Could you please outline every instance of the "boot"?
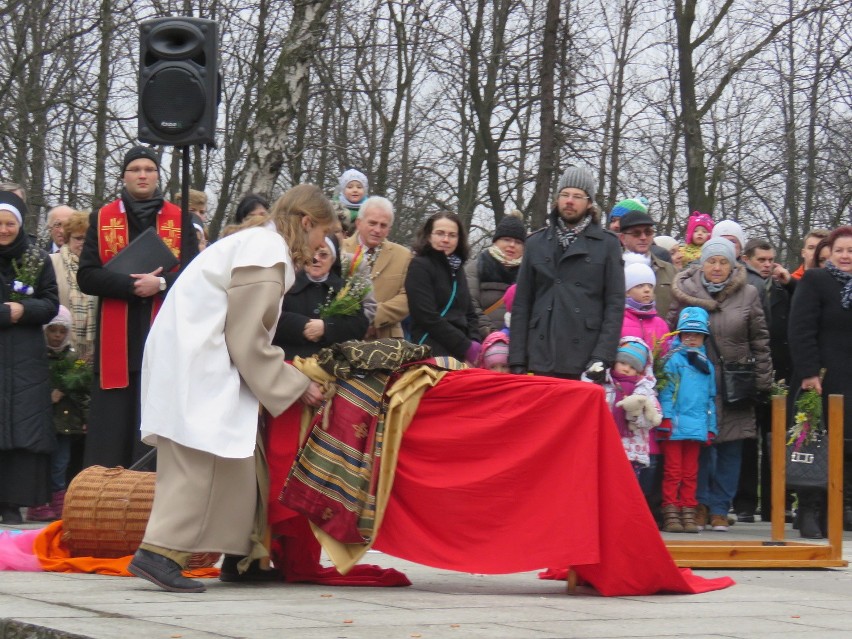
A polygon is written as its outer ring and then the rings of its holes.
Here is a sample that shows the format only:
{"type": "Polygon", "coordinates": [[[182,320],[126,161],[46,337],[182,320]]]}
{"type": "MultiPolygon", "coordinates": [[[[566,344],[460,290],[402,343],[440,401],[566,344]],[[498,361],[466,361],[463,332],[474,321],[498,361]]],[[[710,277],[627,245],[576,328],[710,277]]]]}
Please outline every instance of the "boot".
{"type": "Polygon", "coordinates": [[[698,533],[700,529],[695,520],[696,512],[696,508],[688,507],[683,507],[681,511],[681,519],[683,532],[688,533],[698,533]]]}
{"type": "Polygon", "coordinates": [[[823,535],[820,524],[820,503],[818,491],[813,490],[799,491],[798,526],[800,537],[807,539],[822,539],[823,535]]]}
{"type": "Polygon", "coordinates": [[[672,504],[664,505],[662,510],[664,519],[662,532],[667,532],[680,533],[684,532],[684,528],[680,518],[680,508],[672,504]]]}
{"type": "Polygon", "coordinates": [[[694,519],[695,523],[700,529],[704,529],[709,522],[709,511],[708,507],[704,504],[698,504],[695,510],[695,514],[694,519]]]}
{"type": "Polygon", "coordinates": [[[50,506],[53,510],[55,519],[61,519],[63,513],[66,490],[52,492],[52,496],[50,506]]]}
{"type": "Polygon", "coordinates": [[[53,521],[57,518],[51,505],[52,504],[44,504],[39,506],[26,508],[25,517],[27,521],[36,522],[46,522],[53,521]]]}
{"type": "Polygon", "coordinates": [[[13,525],[19,525],[23,523],[19,507],[13,504],[4,503],[0,505],[0,516],[4,525],[10,526],[13,525]]]}
{"type": "Polygon", "coordinates": [[[164,556],[140,548],[136,552],[127,569],[133,575],[150,581],[164,590],[181,593],[199,593],[206,591],[206,586],[200,581],[190,579],[183,576],[181,568],[176,562],[164,556]]]}
{"type": "Polygon", "coordinates": [[[243,558],[239,556],[225,554],[220,571],[219,580],[225,582],[260,582],[279,581],[284,579],[279,571],[270,569],[262,569],[258,560],[251,562],[248,569],[243,573],[238,572],[238,564],[243,558]]]}

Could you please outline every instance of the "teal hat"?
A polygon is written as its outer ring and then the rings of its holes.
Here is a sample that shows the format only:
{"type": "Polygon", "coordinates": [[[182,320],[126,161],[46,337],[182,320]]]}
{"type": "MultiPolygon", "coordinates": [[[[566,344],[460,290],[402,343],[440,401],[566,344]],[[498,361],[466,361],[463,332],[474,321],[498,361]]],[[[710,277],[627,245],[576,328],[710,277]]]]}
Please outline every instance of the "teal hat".
{"type": "Polygon", "coordinates": [[[709,316],[706,310],[695,306],[684,308],[680,313],[676,329],[679,332],[701,333],[707,335],[710,333],[709,326],[709,316]]]}
{"type": "Polygon", "coordinates": [[[623,341],[617,350],[615,361],[624,363],[629,365],[640,373],[644,371],[648,363],[650,353],[648,349],[642,344],[636,341],[623,341]]]}
{"type": "Polygon", "coordinates": [[[640,197],[626,199],[616,203],[609,215],[609,219],[612,220],[620,218],[626,214],[631,212],[648,213],[648,201],[645,197],[639,196],[640,197]]]}

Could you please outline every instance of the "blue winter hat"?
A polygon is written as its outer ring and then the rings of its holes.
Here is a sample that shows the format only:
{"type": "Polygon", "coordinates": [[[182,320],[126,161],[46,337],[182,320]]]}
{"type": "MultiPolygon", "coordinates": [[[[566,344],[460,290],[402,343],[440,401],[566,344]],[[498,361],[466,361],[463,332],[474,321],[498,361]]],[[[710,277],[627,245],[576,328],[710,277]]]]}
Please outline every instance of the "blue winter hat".
{"type": "Polygon", "coordinates": [[[679,332],[701,333],[709,336],[709,316],[706,310],[695,306],[684,308],[680,313],[676,330],[679,332]]]}
{"type": "Polygon", "coordinates": [[[648,349],[640,343],[635,341],[625,341],[620,344],[616,356],[615,361],[624,363],[631,366],[637,371],[641,373],[646,368],[650,354],[648,349]]]}

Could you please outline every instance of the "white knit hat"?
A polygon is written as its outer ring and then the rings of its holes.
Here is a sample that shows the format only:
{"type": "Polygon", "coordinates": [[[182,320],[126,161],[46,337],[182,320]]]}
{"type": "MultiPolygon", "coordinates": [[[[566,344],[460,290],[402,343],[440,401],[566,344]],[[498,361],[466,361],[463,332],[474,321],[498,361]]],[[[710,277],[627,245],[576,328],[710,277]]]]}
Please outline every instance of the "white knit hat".
{"type": "Polygon", "coordinates": [[[638,263],[630,263],[625,268],[625,291],[629,291],[633,287],[643,284],[647,284],[656,285],[656,278],[652,268],[644,264],[638,263]]]}
{"type": "Polygon", "coordinates": [[[747,241],[746,236],[740,224],[732,220],[722,220],[715,225],[712,231],[711,237],[715,239],[725,236],[733,236],[740,242],[739,250],[742,251],[747,241]]]}

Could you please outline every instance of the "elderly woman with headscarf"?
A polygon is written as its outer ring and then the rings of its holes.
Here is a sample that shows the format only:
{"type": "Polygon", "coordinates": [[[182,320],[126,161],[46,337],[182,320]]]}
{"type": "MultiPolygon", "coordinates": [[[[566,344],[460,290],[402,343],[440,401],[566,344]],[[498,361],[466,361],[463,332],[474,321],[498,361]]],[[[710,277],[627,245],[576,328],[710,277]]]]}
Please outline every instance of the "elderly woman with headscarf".
{"type": "Polygon", "coordinates": [[[476,260],[471,260],[465,267],[467,283],[474,309],[479,319],[479,332],[483,339],[493,332],[501,330],[504,325],[504,315],[507,310],[502,300],[507,289],[516,282],[524,250],[526,231],[523,220],[511,213],[503,217],[497,225],[491,246],[481,252],[476,260]]]}
{"type": "Polygon", "coordinates": [[[60,304],[70,311],[72,320],[72,327],[70,335],[71,344],[81,359],[88,359],[93,355],[96,332],[96,314],[97,298],[81,292],[77,280],[79,261],[89,224],[89,216],[86,212],[75,211],[63,224],[64,243],[58,252],[50,255],[56,276],[60,304]]]}
{"type": "Polygon", "coordinates": [[[27,206],[18,196],[10,192],[0,192],[0,516],[4,525],[21,524],[20,506],[39,506],[50,499],[50,456],[55,444],[48,362],[42,327],[56,315],[59,306],[54,272],[48,255],[32,243],[24,229],[27,206]]]}
{"type": "Polygon", "coordinates": [[[725,238],[715,238],[702,245],[700,263],[677,274],[672,287],[673,301],[667,318],[671,327],[675,325],[680,312],[684,307],[697,306],[707,311],[710,318],[710,332],[708,354],[716,370],[716,404],[718,433],[712,445],[703,449],[700,457],[697,495],[699,503],[697,523],[705,523],[709,514],[709,527],[718,532],[728,531],[727,514],[738,487],[743,439],[757,437],[754,408],[750,401],[728,404],[723,401],[721,360],[730,363],[754,362],[757,392],[768,394],[772,384],[772,367],[767,326],[757,289],[748,284],[745,267],[737,262],[734,244],[725,238]]]}

